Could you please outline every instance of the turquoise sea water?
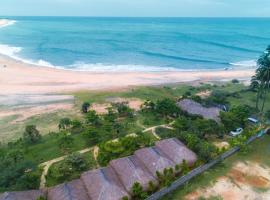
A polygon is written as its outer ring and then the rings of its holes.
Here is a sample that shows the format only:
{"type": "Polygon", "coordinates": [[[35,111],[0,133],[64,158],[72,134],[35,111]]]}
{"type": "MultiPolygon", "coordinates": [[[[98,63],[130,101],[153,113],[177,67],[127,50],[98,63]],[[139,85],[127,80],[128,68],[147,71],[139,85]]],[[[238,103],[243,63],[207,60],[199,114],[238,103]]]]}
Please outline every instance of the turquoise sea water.
{"type": "Polygon", "coordinates": [[[45,66],[76,70],[97,71],[128,71],[132,70],[145,71],[217,69],[232,68],[255,67],[255,61],[258,57],[270,43],[270,18],[147,18],[82,18],[60,17],[9,17],[9,19],[16,20],[15,24],[0,28],[0,53],[30,63],[45,66]]]}

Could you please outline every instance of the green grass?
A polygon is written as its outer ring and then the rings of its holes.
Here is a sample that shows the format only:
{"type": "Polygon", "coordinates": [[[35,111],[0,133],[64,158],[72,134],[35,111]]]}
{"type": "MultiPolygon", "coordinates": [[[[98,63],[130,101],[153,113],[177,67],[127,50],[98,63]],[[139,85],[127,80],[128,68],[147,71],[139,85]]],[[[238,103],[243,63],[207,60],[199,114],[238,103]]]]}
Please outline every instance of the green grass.
{"type": "MultiPolygon", "coordinates": [[[[56,163],[51,166],[49,170],[48,174],[46,177],[46,186],[49,187],[53,186],[69,181],[79,178],[82,172],[74,172],[71,177],[67,177],[66,179],[62,180],[58,180],[56,176],[57,176],[57,169],[61,164],[61,163],[65,161],[61,161],[61,162],[56,163]]],[[[94,159],[93,155],[93,151],[89,151],[89,152],[82,154],[85,159],[87,163],[87,170],[91,170],[97,168],[97,164],[95,160],[94,159]]]]}
{"type": "MultiPolygon", "coordinates": [[[[25,158],[29,160],[31,160],[38,164],[58,157],[65,155],[65,152],[62,151],[59,146],[58,141],[60,137],[58,134],[53,135],[51,135],[53,134],[47,135],[42,138],[41,142],[37,143],[38,144],[29,145],[26,149],[25,154],[25,158]]],[[[85,139],[82,135],[78,134],[79,135],[72,135],[72,136],[74,140],[74,144],[70,150],[72,152],[76,151],[81,150],[88,147],[88,146],[85,141],[85,139]]]]}
{"type": "Polygon", "coordinates": [[[270,137],[269,135],[265,135],[265,136],[257,140],[251,144],[250,145],[250,149],[248,153],[244,154],[240,152],[225,160],[224,162],[217,165],[213,168],[198,176],[193,179],[186,184],[182,187],[181,187],[174,192],[170,194],[163,198],[165,200],[180,200],[184,199],[184,196],[191,192],[192,192],[199,188],[205,188],[210,186],[215,183],[215,181],[219,177],[226,175],[227,172],[231,169],[232,165],[238,161],[252,161],[257,162],[268,167],[270,167],[270,145],[269,147],[270,141],[270,137]]]}

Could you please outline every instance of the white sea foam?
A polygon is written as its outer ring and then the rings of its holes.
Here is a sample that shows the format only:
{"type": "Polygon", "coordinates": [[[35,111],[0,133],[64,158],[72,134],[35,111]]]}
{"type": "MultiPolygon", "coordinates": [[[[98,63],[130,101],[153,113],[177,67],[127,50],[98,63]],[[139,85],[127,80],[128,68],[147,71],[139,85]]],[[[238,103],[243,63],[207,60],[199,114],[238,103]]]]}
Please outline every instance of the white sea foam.
{"type": "Polygon", "coordinates": [[[247,61],[242,61],[238,62],[230,63],[230,65],[235,66],[239,68],[239,67],[244,68],[253,68],[257,66],[256,60],[245,60],[247,61]]]}
{"type": "Polygon", "coordinates": [[[1,19],[0,20],[0,28],[7,27],[5,26],[10,26],[16,23],[16,21],[15,20],[1,19]]]}
{"type": "MultiPolygon", "coordinates": [[[[80,62],[75,62],[74,64],[66,66],[60,66],[54,65],[49,62],[44,60],[40,60],[34,61],[35,60],[25,59],[20,57],[19,54],[22,50],[22,48],[20,47],[13,47],[8,45],[0,44],[0,54],[4,55],[16,60],[20,61],[24,63],[33,65],[38,66],[53,68],[60,69],[75,71],[79,71],[100,72],[121,72],[142,71],[147,71],[151,72],[160,71],[179,71],[181,70],[171,67],[161,67],[153,66],[133,65],[116,65],[99,63],[91,64],[80,62]]],[[[189,70],[184,70],[187,71],[191,71],[189,70]]]]}

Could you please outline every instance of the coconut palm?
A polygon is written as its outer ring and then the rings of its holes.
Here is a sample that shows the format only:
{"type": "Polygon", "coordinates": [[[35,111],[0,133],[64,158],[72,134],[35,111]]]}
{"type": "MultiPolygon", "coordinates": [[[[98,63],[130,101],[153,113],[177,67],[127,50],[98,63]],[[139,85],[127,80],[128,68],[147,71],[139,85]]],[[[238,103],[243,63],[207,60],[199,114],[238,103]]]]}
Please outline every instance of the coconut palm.
{"type": "Polygon", "coordinates": [[[257,93],[257,97],[256,106],[258,109],[259,99],[262,98],[263,102],[262,101],[261,111],[265,110],[264,109],[266,98],[270,88],[270,46],[268,46],[268,47],[264,53],[258,60],[257,62],[258,68],[257,68],[255,76],[252,77],[251,85],[258,90],[257,93]]]}

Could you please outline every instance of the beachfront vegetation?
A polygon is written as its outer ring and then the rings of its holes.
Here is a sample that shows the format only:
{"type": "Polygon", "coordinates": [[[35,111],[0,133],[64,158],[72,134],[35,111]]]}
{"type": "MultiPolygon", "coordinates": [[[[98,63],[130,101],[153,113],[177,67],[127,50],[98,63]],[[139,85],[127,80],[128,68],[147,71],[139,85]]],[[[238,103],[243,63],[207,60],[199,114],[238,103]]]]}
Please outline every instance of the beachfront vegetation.
{"type": "MultiPolygon", "coordinates": [[[[54,121],[56,129],[46,135],[40,131],[40,121],[36,119],[27,122],[27,128],[21,133],[22,139],[12,142],[2,144],[0,150],[0,166],[7,166],[0,173],[0,191],[15,190],[38,188],[40,172],[38,165],[43,162],[87,148],[97,145],[100,150],[97,159],[98,164],[103,166],[113,159],[129,155],[139,148],[152,145],[157,139],[150,131],[142,133],[145,128],[163,124],[169,124],[175,129],[157,128],[155,133],[162,138],[177,137],[191,149],[197,153],[201,161],[205,162],[217,155],[219,151],[211,142],[217,140],[227,140],[228,132],[240,126],[244,128],[249,127],[245,117],[252,115],[260,117],[262,121],[269,117],[269,112],[259,113],[256,109],[256,91],[240,83],[220,83],[216,84],[200,84],[196,87],[185,85],[175,85],[163,87],[140,87],[126,91],[116,92],[85,92],[75,93],[76,103],[76,108],[80,114],[73,115],[67,114],[56,120],[52,115],[45,115],[43,122],[47,123],[50,117],[54,121]],[[204,119],[198,116],[192,116],[182,111],[175,104],[179,98],[191,98],[207,106],[217,106],[224,103],[230,110],[221,114],[221,123],[204,119]],[[126,102],[111,104],[106,114],[99,114],[91,108],[92,103],[103,103],[110,99],[118,97],[126,99],[135,98],[140,99],[145,102],[140,110],[136,111],[130,108],[126,102]],[[202,97],[197,94],[204,91],[210,91],[209,96],[202,97]],[[87,105],[82,106],[86,102],[91,102],[87,105]],[[35,181],[31,180],[35,177],[35,181]]],[[[66,160],[53,165],[48,174],[48,185],[53,185],[69,180],[74,177],[61,174],[61,169],[68,169],[72,164],[66,160]]],[[[82,171],[95,168],[97,164],[90,164],[96,162],[93,157],[90,157],[86,168],[75,168],[72,172],[77,177],[82,171]]],[[[266,93],[265,110],[270,110],[270,95],[266,93]]],[[[78,160],[83,163],[88,158],[82,159],[77,156],[78,160]]],[[[68,170],[64,174],[72,174],[68,170]]]]}
{"type": "Polygon", "coordinates": [[[252,82],[251,86],[257,93],[256,103],[256,107],[258,110],[259,108],[261,112],[264,111],[266,99],[270,89],[270,46],[268,46],[268,47],[261,57],[259,58],[257,63],[258,67],[256,71],[256,73],[252,78],[252,82]],[[261,100],[261,104],[260,106],[260,102],[261,100]]]}

